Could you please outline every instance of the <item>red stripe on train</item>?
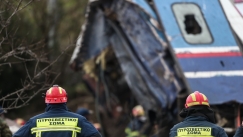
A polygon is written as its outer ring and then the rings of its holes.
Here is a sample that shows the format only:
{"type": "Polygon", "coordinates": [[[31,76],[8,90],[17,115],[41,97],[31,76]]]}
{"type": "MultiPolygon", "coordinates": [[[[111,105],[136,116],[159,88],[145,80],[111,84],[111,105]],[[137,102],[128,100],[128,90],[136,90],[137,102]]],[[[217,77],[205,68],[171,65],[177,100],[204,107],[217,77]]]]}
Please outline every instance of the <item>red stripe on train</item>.
{"type": "Polygon", "coordinates": [[[241,56],[243,55],[239,52],[223,52],[221,53],[178,53],[175,55],[179,58],[194,58],[209,57],[225,57],[230,56],[228,57],[233,56],[241,56]]]}

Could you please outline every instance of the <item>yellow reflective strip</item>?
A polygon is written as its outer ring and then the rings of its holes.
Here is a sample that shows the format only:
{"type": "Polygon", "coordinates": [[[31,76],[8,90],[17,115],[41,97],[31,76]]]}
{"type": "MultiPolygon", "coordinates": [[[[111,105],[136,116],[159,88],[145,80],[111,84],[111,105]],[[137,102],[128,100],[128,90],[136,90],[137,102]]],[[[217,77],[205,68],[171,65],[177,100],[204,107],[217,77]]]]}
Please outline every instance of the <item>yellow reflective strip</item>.
{"type": "Polygon", "coordinates": [[[138,137],[139,136],[139,132],[138,131],[134,131],[130,133],[130,136],[134,137],[138,137]]]}
{"type": "Polygon", "coordinates": [[[75,133],[77,133],[73,131],[72,133],[72,137],[75,137],[75,133]]]}
{"type": "Polygon", "coordinates": [[[48,129],[61,129],[74,130],[81,131],[81,128],[80,127],[76,127],[64,126],[58,126],[54,127],[37,127],[31,128],[32,133],[33,132],[36,132],[36,130],[42,130],[45,129],[43,130],[48,129]]]}
{"type": "Polygon", "coordinates": [[[49,132],[58,131],[62,131],[67,132],[67,131],[80,133],[82,132],[75,130],[61,130],[57,129],[53,130],[52,129],[48,130],[47,129],[45,130],[40,130],[31,132],[31,134],[37,133],[35,134],[39,133],[38,134],[42,132],[49,132]]]}
{"type": "Polygon", "coordinates": [[[77,127],[55,127],[57,128],[51,127],[53,128],[47,127],[40,127],[42,128],[36,127],[38,128],[32,128],[31,131],[32,134],[37,132],[46,131],[60,131],[58,130],[63,131],[73,131],[81,133],[79,132],[81,132],[81,128],[77,127]]]}
{"type": "Polygon", "coordinates": [[[191,96],[193,101],[196,101],[196,97],[194,93],[190,94],[190,96],[191,96]]]}
{"type": "Polygon", "coordinates": [[[31,132],[31,134],[44,132],[48,132],[59,131],[63,131],[68,132],[66,131],[74,132],[72,131],[76,132],[81,133],[75,130],[66,130],[54,129],[56,130],[51,129],[49,130],[39,130],[35,132],[36,131],[31,132]]]}
{"type": "Polygon", "coordinates": [[[200,103],[198,102],[192,102],[187,104],[188,106],[189,107],[195,105],[200,105],[200,103]]]}
{"type": "Polygon", "coordinates": [[[58,87],[60,95],[61,93],[62,95],[62,88],[60,87],[58,87]]]}
{"type": "Polygon", "coordinates": [[[32,131],[31,130],[32,135],[34,133],[48,131],[74,131],[80,133],[81,131],[80,130],[68,129],[49,129],[45,128],[47,129],[40,129],[32,131]]]}
{"type": "Polygon", "coordinates": [[[209,103],[207,102],[202,102],[203,105],[208,105],[209,107],[209,103]]]}
{"type": "Polygon", "coordinates": [[[49,127],[64,126],[71,126],[76,127],[78,123],[78,118],[64,117],[56,117],[52,118],[48,118],[36,119],[37,128],[38,127],[49,127]]]}
{"type": "Polygon", "coordinates": [[[31,131],[32,134],[40,132],[53,131],[71,131],[80,133],[81,131],[81,129],[69,128],[34,128],[36,129],[32,130],[31,131]]]}
{"type": "Polygon", "coordinates": [[[204,94],[200,94],[203,96],[204,101],[208,100],[207,99],[207,98],[204,94]]]}
{"type": "MultiPolygon", "coordinates": [[[[34,137],[41,137],[41,132],[36,132],[36,136],[34,137]]],[[[31,134],[33,134],[32,131],[31,134]]]]}
{"type": "MultiPolygon", "coordinates": [[[[200,103],[201,102],[192,102],[187,104],[188,106],[189,107],[195,105],[200,105],[200,103]]],[[[208,105],[209,107],[209,103],[207,102],[202,102],[201,104],[204,105],[208,105]]]]}
{"type": "Polygon", "coordinates": [[[187,136],[174,136],[177,137],[215,137],[213,136],[209,136],[199,135],[197,136],[193,135],[189,135],[187,136]]]}
{"type": "Polygon", "coordinates": [[[52,89],[54,88],[50,88],[48,91],[48,94],[51,94],[52,93],[52,89]]]}
{"type": "Polygon", "coordinates": [[[73,128],[78,130],[82,129],[80,127],[66,126],[57,126],[53,127],[34,127],[30,129],[32,130],[44,128],[73,128]]]}
{"type": "Polygon", "coordinates": [[[41,132],[37,132],[36,135],[36,137],[41,137],[41,132]]]}
{"type": "Polygon", "coordinates": [[[177,133],[178,137],[184,137],[182,136],[187,137],[194,137],[198,136],[199,137],[199,136],[202,137],[211,136],[211,131],[212,131],[211,127],[186,127],[184,128],[179,128],[177,129],[177,133]]]}
{"type": "Polygon", "coordinates": [[[77,137],[77,132],[73,131],[72,133],[72,137],[77,137]]]}

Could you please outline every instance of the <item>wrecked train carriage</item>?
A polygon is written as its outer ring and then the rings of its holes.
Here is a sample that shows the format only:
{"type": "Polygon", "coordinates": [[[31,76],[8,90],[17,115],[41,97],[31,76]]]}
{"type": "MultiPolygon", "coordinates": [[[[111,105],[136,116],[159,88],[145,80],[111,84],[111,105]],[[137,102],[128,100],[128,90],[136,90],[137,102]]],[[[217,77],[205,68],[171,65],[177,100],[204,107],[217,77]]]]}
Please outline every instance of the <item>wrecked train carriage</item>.
{"type": "Polygon", "coordinates": [[[157,21],[141,7],[136,4],[126,1],[119,0],[115,1],[104,2],[98,1],[90,3],[88,11],[86,24],[83,26],[83,30],[77,42],[77,46],[71,60],[71,66],[76,70],[83,69],[88,76],[93,78],[102,83],[103,94],[105,99],[105,108],[109,109],[106,101],[117,100],[121,105],[129,104],[127,109],[131,109],[136,104],[142,104],[152,123],[156,120],[163,121],[161,126],[170,125],[169,128],[173,125],[173,121],[177,119],[177,112],[176,114],[178,94],[186,94],[186,95],[182,97],[186,97],[188,90],[180,68],[174,55],[173,51],[166,41],[162,39],[164,34],[160,31],[161,27],[157,21]],[[111,98],[116,95],[115,99],[111,98]]]}

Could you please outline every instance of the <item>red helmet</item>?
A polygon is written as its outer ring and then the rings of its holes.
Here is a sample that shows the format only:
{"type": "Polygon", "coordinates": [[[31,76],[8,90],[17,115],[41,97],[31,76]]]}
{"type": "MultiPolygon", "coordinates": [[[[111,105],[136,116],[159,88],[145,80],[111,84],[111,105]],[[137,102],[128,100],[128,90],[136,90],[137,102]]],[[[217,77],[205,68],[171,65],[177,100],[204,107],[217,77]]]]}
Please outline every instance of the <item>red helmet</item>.
{"type": "Polygon", "coordinates": [[[197,105],[204,105],[209,106],[209,103],[207,97],[203,94],[198,91],[194,91],[196,92],[192,93],[187,97],[185,106],[186,108],[197,105]]]}
{"type": "Polygon", "coordinates": [[[47,91],[45,97],[45,103],[63,103],[67,102],[67,94],[65,90],[57,85],[53,85],[53,87],[52,87],[48,90],[47,91]]]}

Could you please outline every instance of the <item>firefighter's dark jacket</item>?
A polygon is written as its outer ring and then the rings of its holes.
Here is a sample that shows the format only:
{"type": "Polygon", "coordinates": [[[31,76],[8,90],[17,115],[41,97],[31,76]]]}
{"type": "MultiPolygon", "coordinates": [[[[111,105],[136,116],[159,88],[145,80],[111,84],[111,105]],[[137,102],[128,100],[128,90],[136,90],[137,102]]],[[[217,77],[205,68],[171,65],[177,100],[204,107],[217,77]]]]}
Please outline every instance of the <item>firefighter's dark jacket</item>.
{"type": "Polygon", "coordinates": [[[207,120],[205,117],[199,116],[190,116],[186,118],[185,118],[183,122],[179,123],[172,128],[170,132],[170,137],[179,137],[181,136],[177,134],[179,133],[180,134],[186,133],[185,134],[189,133],[193,134],[197,134],[198,133],[200,135],[206,134],[209,137],[213,136],[214,137],[228,137],[226,133],[223,128],[220,127],[215,124],[212,123],[208,121],[207,120]],[[211,135],[208,134],[210,133],[211,135]]]}
{"type": "Polygon", "coordinates": [[[215,116],[213,111],[211,108],[204,106],[197,106],[188,108],[183,109],[180,113],[180,116],[185,119],[183,121],[177,124],[171,129],[170,133],[170,137],[177,137],[192,136],[201,137],[199,136],[206,137],[228,137],[226,133],[223,128],[215,124],[215,116]]]}
{"type": "Polygon", "coordinates": [[[33,117],[22,127],[12,136],[14,137],[101,137],[100,133],[95,129],[95,127],[82,116],[78,114],[74,113],[68,111],[66,104],[62,103],[63,104],[47,104],[46,110],[47,111],[43,113],[33,117]]]}
{"type": "Polygon", "coordinates": [[[242,126],[237,129],[235,134],[234,137],[243,137],[243,127],[242,126]]]}

